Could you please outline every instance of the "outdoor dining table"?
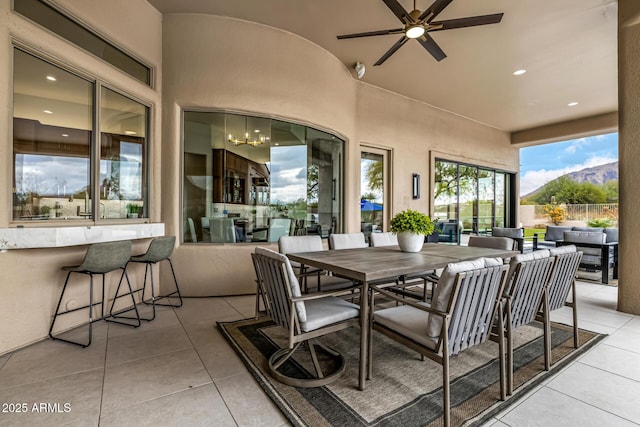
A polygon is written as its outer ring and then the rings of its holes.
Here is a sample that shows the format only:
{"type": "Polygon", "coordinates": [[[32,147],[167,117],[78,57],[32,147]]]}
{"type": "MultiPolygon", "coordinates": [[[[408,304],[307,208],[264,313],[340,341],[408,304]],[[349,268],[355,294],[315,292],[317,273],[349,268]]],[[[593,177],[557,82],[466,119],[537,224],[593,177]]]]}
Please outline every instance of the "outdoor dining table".
{"type": "Polygon", "coordinates": [[[426,243],[421,251],[414,253],[402,252],[397,246],[375,247],[296,253],[288,253],[287,257],[291,260],[307,266],[319,268],[361,283],[360,314],[360,355],[358,388],[364,391],[365,379],[370,379],[367,371],[366,350],[368,343],[369,304],[367,296],[369,283],[384,279],[392,279],[404,275],[446,267],[450,263],[475,259],[481,257],[495,257],[506,258],[518,255],[518,251],[505,250],[432,243],[426,243]]]}

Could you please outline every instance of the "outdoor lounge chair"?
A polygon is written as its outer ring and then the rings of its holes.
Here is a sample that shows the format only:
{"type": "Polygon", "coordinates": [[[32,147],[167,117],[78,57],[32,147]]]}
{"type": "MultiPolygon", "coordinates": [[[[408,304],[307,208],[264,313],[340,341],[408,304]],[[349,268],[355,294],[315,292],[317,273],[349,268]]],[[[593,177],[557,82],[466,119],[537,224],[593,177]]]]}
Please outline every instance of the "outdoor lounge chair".
{"type": "Polygon", "coordinates": [[[265,307],[268,315],[274,322],[288,331],[288,346],[276,351],[269,357],[268,370],[275,379],[285,384],[297,387],[320,387],[337,379],[345,371],[345,361],[340,354],[324,346],[317,341],[318,337],[350,327],[359,325],[360,307],[331,294],[321,293],[302,296],[298,280],[287,257],[269,249],[258,247],[252,255],[256,275],[265,297],[265,307]],[[316,373],[310,378],[300,378],[291,376],[284,365],[306,341],[316,373]],[[320,365],[316,347],[334,359],[337,367],[333,372],[325,373],[320,365]]]}
{"type": "MultiPolygon", "coordinates": [[[[442,365],[443,383],[443,413],[445,426],[450,426],[450,397],[449,358],[468,348],[486,342],[499,305],[498,301],[506,281],[508,267],[499,259],[487,259],[481,258],[476,260],[449,264],[443,272],[435,291],[431,306],[423,302],[416,303],[401,299],[395,294],[384,289],[372,286],[370,307],[374,307],[374,294],[378,292],[389,298],[404,303],[404,305],[373,311],[369,331],[368,363],[370,376],[373,370],[372,341],[373,335],[370,330],[375,330],[442,365]]],[[[503,318],[498,316],[500,375],[501,400],[506,398],[504,364],[503,318]]]]}
{"type": "Polygon", "coordinates": [[[516,241],[517,246],[516,250],[520,250],[520,253],[524,253],[524,229],[520,228],[496,227],[492,227],[492,236],[497,237],[507,237],[512,239],[516,241]]]}

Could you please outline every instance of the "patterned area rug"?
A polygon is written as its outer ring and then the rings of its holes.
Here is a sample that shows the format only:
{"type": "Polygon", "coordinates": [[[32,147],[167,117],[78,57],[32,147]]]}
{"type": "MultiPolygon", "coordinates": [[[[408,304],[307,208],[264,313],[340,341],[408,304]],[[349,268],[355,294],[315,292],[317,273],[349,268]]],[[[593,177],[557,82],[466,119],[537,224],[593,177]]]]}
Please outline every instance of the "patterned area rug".
{"type": "MultiPolygon", "coordinates": [[[[321,338],[322,343],[340,352],[347,361],[347,369],[342,377],[328,386],[316,388],[295,388],[280,383],[271,378],[267,370],[269,356],[280,347],[286,346],[286,332],[265,317],[258,320],[250,319],[217,325],[265,391],[295,426],[421,426],[442,424],[442,367],[429,359],[422,361],[419,355],[377,333],[373,337],[374,359],[372,380],[367,381],[365,391],[358,391],[359,328],[350,328],[321,338]]],[[[573,333],[570,327],[553,323],[552,331],[553,365],[551,372],[544,371],[542,332],[541,325],[535,323],[517,329],[514,339],[514,394],[503,402],[499,400],[499,382],[498,345],[492,341],[470,349],[450,359],[452,425],[479,425],[517,401],[520,397],[599,341],[605,336],[580,330],[580,349],[573,349],[573,333]]],[[[307,351],[301,349],[299,358],[288,366],[289,374],[304,378],[310,369],[310,361],[306,360],[307,351]]]]}

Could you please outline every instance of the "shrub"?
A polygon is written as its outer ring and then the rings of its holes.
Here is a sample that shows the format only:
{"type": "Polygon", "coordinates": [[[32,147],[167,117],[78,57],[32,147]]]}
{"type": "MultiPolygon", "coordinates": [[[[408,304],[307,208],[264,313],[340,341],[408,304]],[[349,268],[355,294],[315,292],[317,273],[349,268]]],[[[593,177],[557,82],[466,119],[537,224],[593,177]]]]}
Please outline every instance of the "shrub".
{"type": "Polygon", "coordinates": [[[434,224],[429,216],[415,210],[407,209],[395,215],[391,221],[391,231],[395,233],[406,231],[412,232],[416,234],[428,235],[432,233],[434,229],[434,224]]]}
{"type": "Polygon", "coordinates": [[[611,227],[614,223],[613,219],[609,218],[599,218],[595,219],[592,219],[586,222],[589,227],[601,228],[604,228],[611,227]]]}
{"type": "Polygon", "coordinates": [[[545,214],[554,225],[558,225],[563,222],[566,218],[566,211],[563,207],[556,205],[545,205],[544,210],[545,214]]]}

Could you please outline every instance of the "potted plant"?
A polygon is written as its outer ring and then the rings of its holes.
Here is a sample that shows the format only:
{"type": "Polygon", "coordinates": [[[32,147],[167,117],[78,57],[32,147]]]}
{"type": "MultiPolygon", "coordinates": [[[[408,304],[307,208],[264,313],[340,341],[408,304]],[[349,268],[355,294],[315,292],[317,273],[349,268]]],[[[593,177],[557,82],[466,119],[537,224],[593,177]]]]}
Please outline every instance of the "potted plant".
{"type": "Polygon", "coordinates": [[[397,234],[400,249],[404,252],[417,252],[421,250],[424,243],[425,237],[433,232],[434,228],[433,222],[429,216],[415,210],[407,209],[395,215],[391,221],[391,231],[397,234]]]}
{"type": "Polygon", "coordinates": [[[138,218],[141,210],[141,207],[142,206],[130,203],[126,205],[127,209],[127,217],[130,218],[138,218]]]}

